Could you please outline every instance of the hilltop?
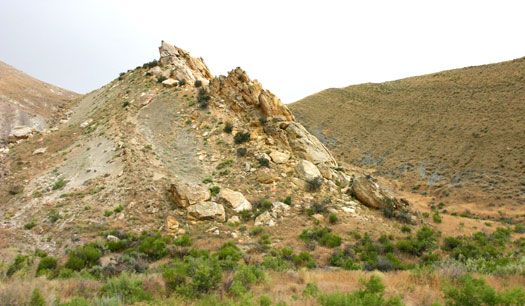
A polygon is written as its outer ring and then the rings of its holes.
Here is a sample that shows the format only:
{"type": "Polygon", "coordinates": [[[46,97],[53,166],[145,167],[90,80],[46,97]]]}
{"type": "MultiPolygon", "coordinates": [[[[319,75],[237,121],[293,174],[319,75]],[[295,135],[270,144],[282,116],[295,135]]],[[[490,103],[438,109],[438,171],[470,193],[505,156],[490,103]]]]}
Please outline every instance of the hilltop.
{"type": "Polygon", "coordinates": [[[339,161],[323,143],[296,120],[294,114],[272,93],[238,67],[223,75],[214,77],[203,60],[163,41],[159,49],[160,58],[122,73],[112,82],[72,102],[55,125],[10,145],[10,152],[0,152],[0,165],[5,173],[0,185],[0,274],[0,304],[25,304],[34,299],[62,305],[178,304],[299,305],[330,305],[322,299],[337,299],[342,289],[362,304],[371,299],[391,303],[421,304],[442,299],[440,279],[449,279],[452,268],[459,277],[471,272],[490,273],[490,284],[498,288],[498,298],[516,299],[522,291],[508,293],[501,288],[523,284],[523,227],[500,221],[480,220],[447,215],[441,206],[432,206],[429,198],[408,192],[399,192],[388,180],[377,179],[358,167],[339,161]],[[413,271],[431,268],[434,263],[437,268],[420,279],[412,276],[413,271]],[[372,291],[363,295],[358,289],[362,276],[372,291]],[[423,290],[415,289],[420,281],[428,285],[423,290]],[[387,291],[382,287],[379,272],[388,286],[387,291]]]}
{"type": "Polygon", "coordinates": [[[433,197],[436,204],[443,202],[448,211],[463,214],[482,216],[523,218],[522,208],[525,203],[525,135],[525,57],[507,62],[453,70],[377,84],[370,83],[340,88],[327,89],[289,105],[300,122],[304,123],[312,133],[323,139],[339,158],[349,163],[367,168],[376,175],[401,182],[405,190],[433,197]]]}
{"type": "Polygon", "coordinates": [[[68,103],[80,95],[38,80],[0,61],[0,114],[2,114],[0,121],[0,146],[7,142],[9,134],[13,131],[14,128],[20,126],[41,131],[56,123],[56,119],[59,113],[67,111],[68,103]]]}

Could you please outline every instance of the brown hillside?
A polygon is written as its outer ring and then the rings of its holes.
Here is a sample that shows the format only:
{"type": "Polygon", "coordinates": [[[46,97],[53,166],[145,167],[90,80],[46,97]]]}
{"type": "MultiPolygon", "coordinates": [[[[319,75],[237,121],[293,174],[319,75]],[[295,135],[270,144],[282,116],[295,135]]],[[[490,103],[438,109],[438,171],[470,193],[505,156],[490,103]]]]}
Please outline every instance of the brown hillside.
{"type": "MultiPolygon", "coordinates": [[[[453,70],[378,84],[362,84],[339,89],[328,89],[305,98],[289,106],[299,120],[316,135],[327,142],[338,157],[350,163],[375,169],[377,174],[397,179],[406,184],[406,188],[418,192],[435,196],[437,202],[456,205],[455,210],[461,213],[475,206],[479,213],[480,203],[489,207],[509,205],[512,214],[519,214],[519,205],[525,204],[525,57],[511,61],[488,65],[453,70]]],[[[495,213],[499,208],[489,209],[495,213]]]]}
{"type": "Polygon", "coordinates": [[[79,96],[78,94],[66,90],[38,80],[0,61],[0,143],[4,142],[12,128],[16,126],[28,126],[40,130],[45,129],[54,115],[68,102],[79,96]]]}

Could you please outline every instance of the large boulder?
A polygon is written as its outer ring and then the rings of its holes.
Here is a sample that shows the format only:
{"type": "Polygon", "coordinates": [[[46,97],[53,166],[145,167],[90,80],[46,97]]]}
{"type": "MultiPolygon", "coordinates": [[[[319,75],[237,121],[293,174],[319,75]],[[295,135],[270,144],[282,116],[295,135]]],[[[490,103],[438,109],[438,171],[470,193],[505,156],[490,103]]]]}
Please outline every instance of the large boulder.
{"type": "Polygon", "coordinates": [[[18,126],[13,128],[8,136],[8,142],[11,143],[17,142],[18,140],[25,139],[29,138],[32,134],[32,129],[31,127],[23,126],[18,126]]]}
{"type": "Polygon", "coordinates": [[[289,159],[290,158],[290,154],[277,151],[272,151],[269,155],[273,162],[279,164],[281,164],[286,163],[289,159]]]}
{"type": "Polygon", "coordinates": [[[369,207],[377,209],[387,209],[391,211],[406,209],[411,205],[404,199],[398,199],[389,191],[383,188],[370,176],[361,176],[354,179],[351,190],[352,193],[360,202],[369,207]]]}
{"type": "Polygon", "coordinates": [[[320,142],[318,138],[309,133],[300,123],[294,122],[286,122],[281,124],[281,128],[286,132],[286,139],[295,154],[300,157],[316,164],[322,164],[329,167],[337,167],[337,162],[335,159],[325,146],[320,142]]]}
{"type": "Polygon", "coordinates": [[[191,205],[209,200],[211,198],[211,194],[209,190],[205,187],[198,185],[194,184],[182,183],[174,183],[170,185],[169,192],[170,196],[177,206],[181,208],[186,208],[191,205]]]}
{"type": "Polygon", "coordinates": [[[242,193],[238,192],[225,188],[223,188],[218,195],[218,202],[223,203],[232,208],[234,211],[239,212],[245,210],[251,210],[252,206],[250,202],[246,199],[242,193]]]}
{"type": "Polygon", "coordinates": [[[299,175],[303,180],[307,181],[311,181],[314,179],[322,176],[318,168],[311,162],[307,160],[302,160],[296,165],[296,170],[299,175]]]}
{"type": "Polygon", "coordinates": [[[223,206],[214,202],[208,202],[202,202],[192,205],[187,208],[187,211],[189,215],[199,220],[215,219],[223,222],[226,221],[226,216],[225,211],[223,206]]]}

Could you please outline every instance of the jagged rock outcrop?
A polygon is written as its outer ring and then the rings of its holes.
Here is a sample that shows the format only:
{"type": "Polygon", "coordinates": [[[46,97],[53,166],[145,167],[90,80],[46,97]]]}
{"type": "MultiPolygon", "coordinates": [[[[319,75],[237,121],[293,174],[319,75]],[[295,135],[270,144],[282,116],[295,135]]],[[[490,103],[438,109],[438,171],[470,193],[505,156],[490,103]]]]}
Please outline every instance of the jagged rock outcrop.
{"type": "Polygon", "coordinates": [[[210,72],[203,59],[191,57],[188,52],[180,48],[174,46],[162,41],[160,48],[159,46],[160,58],[160,62],[164,71],[168,70],[171,76],[180,81],[184,80],[188,83],[192,83],[199,80],[207,84],[213,77],[210,72]]]}
{"type": "Polygon", "coordinates": [[[307,131],[300,123],[294,122],[281,123],[281,127],[286,133],[287,141],[294,152],[296,154],[300,157],[310,161],[317,165],[318,164],[322,164],[329,167],[337,167],[338,165],[336,160],[324,145],[314,136],[307,131]]]}
{"type": "Polygon", "coordinates": [[[383,188],[369,176],[362,176],[354,179],[351,190],[352,194],[362,203],[367,206],[376,209],[387,209],[392,211],[404,209],[410,206],[409,202],[404,199],[398,199],[390,192],[383,188]]]}
{"type": "Polygon", "coordinates": [[[174,183],[170,185],[169,192],[170,196],[177,206],[181,208],[186,208],[191,205],[201,202],[209,200],[211,196],[210,191],[206,188],[195,184],[179,183],[174,183]]]}
{"type": "Polygon", "coordinates": [[[269,91],[263,89],[260,83],[256,80],[251,80],[245,71],[238,67],[229,72],[227,76],[220,76],[212,80],[210,85],[211,93],[223,97],[232,103],[232,108],[236,111],[246,110],[249,107],[259,107],[264,115],[270,117],[279,116],[288,121],[295,121],[294,117],[287,107],[273,94],[269,91]]]}

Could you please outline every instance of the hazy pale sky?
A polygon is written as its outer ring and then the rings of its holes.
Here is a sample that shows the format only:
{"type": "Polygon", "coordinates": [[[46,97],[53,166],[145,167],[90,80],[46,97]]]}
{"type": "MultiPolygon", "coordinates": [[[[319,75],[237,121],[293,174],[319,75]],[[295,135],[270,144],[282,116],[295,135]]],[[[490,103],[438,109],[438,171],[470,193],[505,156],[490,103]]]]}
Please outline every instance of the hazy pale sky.
{"type": "Polygon", "coordinates": [[[323,89],[368,82],[379,82],[455,68],[503,61],[525,56],[525,28],[525,1],[391,1],[284,1],[227,1],[200,1],[62,0],[0,0],[0,60],[46,82],[81,93],[89,92],[109,82],[122,72],[158,57],[158,47],[162,39],[189,51],[192,56],[203,57],[213,75],[225,74],[238,65],[287,103],[295,101],[323,89]]]}

